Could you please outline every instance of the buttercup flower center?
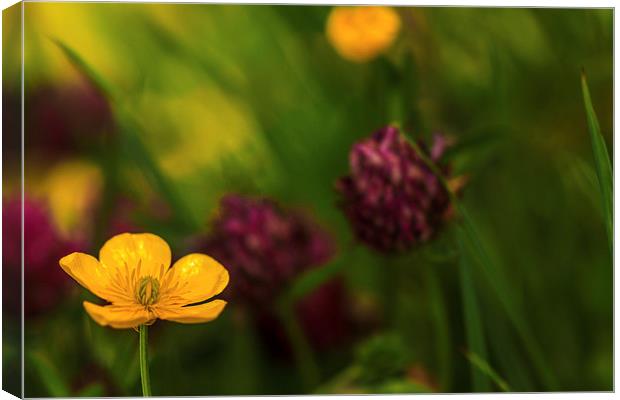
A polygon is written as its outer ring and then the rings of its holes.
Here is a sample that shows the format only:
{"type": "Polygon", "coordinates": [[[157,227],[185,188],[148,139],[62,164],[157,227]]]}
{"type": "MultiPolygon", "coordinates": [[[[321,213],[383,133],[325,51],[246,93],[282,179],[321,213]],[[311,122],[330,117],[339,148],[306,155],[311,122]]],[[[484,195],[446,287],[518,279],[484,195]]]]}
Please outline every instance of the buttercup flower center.
{"type": "Polygon", "coordinates": [[[145,277],[141,278],[136,288],[136,298],[139,303],[143,305],[148,306],[154,304],[157,300],[159,295],[159,291],[160,285],[158,280],[150,276],[145,277]]]}

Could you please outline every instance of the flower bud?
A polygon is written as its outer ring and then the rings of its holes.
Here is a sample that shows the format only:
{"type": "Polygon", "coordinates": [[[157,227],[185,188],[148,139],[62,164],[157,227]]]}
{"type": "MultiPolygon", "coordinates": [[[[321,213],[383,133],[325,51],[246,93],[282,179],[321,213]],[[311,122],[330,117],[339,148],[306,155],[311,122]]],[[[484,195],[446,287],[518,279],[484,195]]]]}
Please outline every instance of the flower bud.
{"type": "Polygon", "coordinates": [[[329,41],[340,55],[347,60],[355,62],[365,62],[371,60],[391,46],[399,32],[401,23],[397,13],[392,7],[374,6],[355,6],[351,7],[334,7],[329,15],[326,30],[329,41]]]}
{"type": "Polygon", "coordinates": [[[360,374],[359,379],[362,384],[376,384],[403,375],[411,359],[410,351],[403,340],[399,335],[392,333],[386,333],[369,339],[358,348],[356,355],[357,363],[360,367],[360,374]]]}
{"type": "Polygon", "coordinates": [[[200,250],[211,255],[230,270],[232,290],[235,297],[249,304],[258,305],[269,303],[295,278],[303,271],[322,264],[329,260],[334,253],[333,240],[328,234],[307,218],[298,213],[284,210],[271,200],[245,197],[234,195],[227,195],[221,199],[219,216],[214,220],[212,232],[200,244],[200,250]]]}
{"type": "MultiPolygon", "coordinates": [[[[350,153],[350,174],[337,181],[336,188],[341,196],[340,205],[347,217],[358,239],[373,248],[383,252],[404,251],[428,240],[435,234],[444,221],[450,205],[448,193],[440,180],[396,127],[388,126],[377,131],[370,137],[355,144],[350,153]]],[[[446,147],[446,139],[440,135],[436,135],[430,151],[424,143],[420,141],[419,146],[433,162],[438,163],[442,172],[447,174],[447,168],[441,164],[441,158],[446,147]]]]}

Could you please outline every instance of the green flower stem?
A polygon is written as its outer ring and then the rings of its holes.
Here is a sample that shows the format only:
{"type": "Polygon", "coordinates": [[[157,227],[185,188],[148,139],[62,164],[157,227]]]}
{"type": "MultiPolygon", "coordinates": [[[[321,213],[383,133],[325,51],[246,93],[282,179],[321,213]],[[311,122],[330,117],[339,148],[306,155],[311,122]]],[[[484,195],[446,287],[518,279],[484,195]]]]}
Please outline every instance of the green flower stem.
{"type": "Polygon", "coordinates": [[[440,378],[441,386],[444,391],[450,391],[451,381],[451,364],[450,360],[451,350],[449,318],[448,317],[444,297],[436,269],[437,264],[432,263],[428,265],[432,268],[427,268],[426,275],[430,306],[430,310],[436,334],[436,356],[438,360],[440,368],[440,378]]]}
{"type": "Polygon", "coordinates": [[[140,325],[139,330],[140,339],[139,342],[139,348],[140,368],[142,389],[144,398],[151,396],[150,377],[149,371],[148,354],[148,326],[144,325],[140,325]]]}
{"type": "Polygon", "coordinates": [[[306,390],[311,391],[316,387],[319,381],[319,370],[313,352],[297,319],[291,305],[285,305],[281,311],[281,318],[284,324],[294,355],[300,375],[306,390]]]}
{"type": "Polygon", "coordinates": [[[384,268],[385,275],[383,284],[384,296],[384,304],[383,306],[388,326],[393,329],[398,329],[400,313],[399,312],[399,299],[401,284],[402,274],[398,259],[394,256],[388,256],[385,260],[386,268],[384,268]]]}

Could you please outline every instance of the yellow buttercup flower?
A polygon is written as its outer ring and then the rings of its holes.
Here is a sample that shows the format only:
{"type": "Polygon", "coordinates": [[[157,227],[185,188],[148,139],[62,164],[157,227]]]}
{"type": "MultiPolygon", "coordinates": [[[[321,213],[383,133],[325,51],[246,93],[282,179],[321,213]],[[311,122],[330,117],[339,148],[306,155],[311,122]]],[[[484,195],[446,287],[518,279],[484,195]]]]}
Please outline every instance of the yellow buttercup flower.
{"type": "Polygon", "coordinates": [[[171,267],[171,249],[161,237],[148,233],[134,234],[124,233],[113,237],[104,244],[99,253],[99,260],[89,255],[81,253],[73,253],[60,259],[60,266],[76,281],[94,294],[112,304],[101,306],[85,301],[84,306],[89,315],[100,325],[123,329],[152,324],[157,319],[168,320],[183,323],[199,323],[208,322],[216,318],[224,309],[226,302],[219,299],[204,303],[203,302],[222,292],[229,282],[228,272],[221,264],[205,254],[190,254],[181,258],[171,267]]]}
{"type": "Polygon", "coordinates": [[[352,7],[336,7],[332,9],[327,22],[326,32],[329,40],[339,54],[345,59],[356,62],[364,62],[370,60],[391,46],[400,29],[401,21],[396,11],[392,7],[374,6],[354,6],[352,7]]]}

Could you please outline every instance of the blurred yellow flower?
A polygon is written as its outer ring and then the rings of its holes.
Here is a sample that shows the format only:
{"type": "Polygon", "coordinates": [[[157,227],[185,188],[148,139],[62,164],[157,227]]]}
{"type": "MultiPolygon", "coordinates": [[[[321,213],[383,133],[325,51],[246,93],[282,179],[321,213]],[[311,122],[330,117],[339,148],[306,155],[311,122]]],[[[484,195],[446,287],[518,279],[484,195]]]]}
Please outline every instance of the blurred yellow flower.
{"type": "Polygon", "coordinates": [[[336,7],[332,9],[327,22],[326,32],[329,40],[340,55],[345,59],[356,62],[364,62],[370,60],[391,46],[400,29],[401,21],[396,11],[392,7],[374,6],[354,6],[352,7],[336,7]]]}
{"type": "Polygon", "coordinates": [[[89,315],[99,324],[119,329],[130,328],[151,324],[157,319],[168,320],[183,323],[199,323],[208,322],[216,318],[224,309],[226,302],[220,299],[192,306],[187,305],[203,302],[222,292],[229,282],[228,272],[223,266],[209,256],[202,254],[190,254],[181,258],[170,269],[171,259],[171,251],[167,243],[160,237],[150,233],[135,234],[125,233],[113,237],[104,244],[99,253],[99,260],[89,255],[81,253],[73,253],[60,259],[60,265],[73,279],[99,297],[110,302],[111,305],[101,306],[85,301],[84,306],[89,315]]]}
{"type": "Polygon", "coordinates": [[[87,234],[92,227],[85,225],[86,216],[90,214],[98,203],[103,187],[103,176],[98,166],[85,160],[68,160],[55,165],[48,173],[44,181],[41,195],[47,199],[54,222],[61,235],[65,237],[73,237],[80,234],[87,234]]]}

